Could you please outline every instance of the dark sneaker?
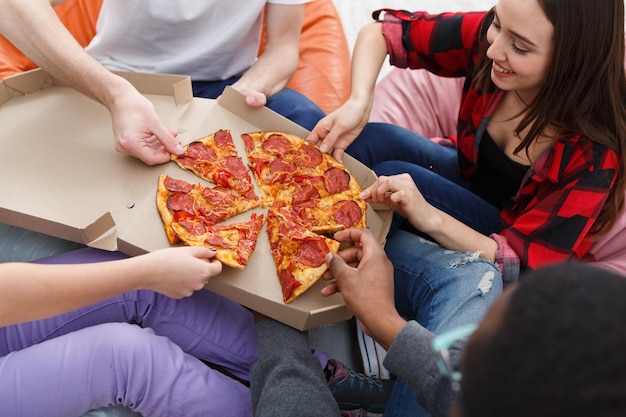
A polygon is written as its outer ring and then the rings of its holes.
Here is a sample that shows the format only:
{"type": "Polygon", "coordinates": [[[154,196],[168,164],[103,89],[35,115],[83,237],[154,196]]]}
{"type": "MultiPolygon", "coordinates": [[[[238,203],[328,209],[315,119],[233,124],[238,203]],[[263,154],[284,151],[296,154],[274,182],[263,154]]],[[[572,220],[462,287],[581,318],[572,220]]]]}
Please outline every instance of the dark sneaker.
{"type": "Polygon", "coordinates": [[[347,368],[340,362],[333,359],[330,359],[325,370],[327,374],[328,384],[341,410],[347,410],[362,409],[372,413],[383,413],[395,381],[378,379],[361,374],[347,368]]]}

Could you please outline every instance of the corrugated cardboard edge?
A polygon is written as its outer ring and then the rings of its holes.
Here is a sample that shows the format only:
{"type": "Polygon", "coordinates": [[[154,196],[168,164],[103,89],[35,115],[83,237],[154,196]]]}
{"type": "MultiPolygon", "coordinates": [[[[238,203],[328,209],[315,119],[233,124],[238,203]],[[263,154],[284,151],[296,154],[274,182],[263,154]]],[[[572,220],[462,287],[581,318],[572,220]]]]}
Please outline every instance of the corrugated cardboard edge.
{"type": "MultiPolygon", "coordinates": [[[[174,97],[176,105],[180,105],[189,101],[193,98],[193,92],[190,77],[181,75],[136,73],[128,72],[116,72],[114,73],[126,79],[142,94],[150,94],[174,97]]],[[[0,89],[0,105],[4,103],[14,96],[30,94],[52,86],[69,86],[65,83],[39,68],[33,70],[7,77],[2,82],[3,88],[0,89]]]]}
{"type": "MultiPolygon", "coordinates": [[[[80,229],[73,228],[62,224],[55,224],[50,227],[55,230],[54,236],[68,240],[83,243],[88,246],[109,251],[124,250],[128,253],[129,247],[118,247],[118,241],[115,221],[108,211],[91,223],[80,229]]],[[[152,74],[125,72],[114,72],[118,75],[126,79],[141,93],[172,97],[177,106],[194,99],[190,76],[159,74],[152,74]]],[[[50,87],[57,86],[66,87],[70,86],[40,68],[6,77],[0,84],[0,106],[14,97],[36,93],[50,87]]],[[[0,215],[6,222],[15,226],[30,230],[38,230],[38,225],[43,222],[50,223],[41,219],[0,209],[0,215]]]]}

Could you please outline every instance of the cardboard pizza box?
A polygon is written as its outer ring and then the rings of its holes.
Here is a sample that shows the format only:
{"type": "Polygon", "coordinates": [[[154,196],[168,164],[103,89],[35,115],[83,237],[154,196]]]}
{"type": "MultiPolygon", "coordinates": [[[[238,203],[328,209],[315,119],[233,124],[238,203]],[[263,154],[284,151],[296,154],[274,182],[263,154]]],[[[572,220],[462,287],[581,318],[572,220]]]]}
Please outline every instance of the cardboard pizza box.
{"type": "MultiPolygon", "coordinates": [[[[164,174],[194,183],[204,181],[172,162],[156,166],[147,166],[138,159],[117,153],[114,149],[110,115],[106,108],[55,79],[40,69],[4,79],[0,87],[0,175],[3,180],[3,191],[0,195],[0,221],[5,223],[107,250],[118,250],[134,256],[169,246],[155,202],[158,175],[164,174]]],[[[240,134],[262,130],[282,131],[306,137],[306,130],[266,108],[252,109],[245,105],[242,95],[229,87],[219,100],[193,98],[189,76],[120,73],[150,99],[167,127],[178,130],[180,140],[185,144],[220,129],[230,130],[240,155],[247,162],[240,134]]],[[[319,295],[323,281],[289,304],[284,304],[264,225],[247,268],[240,270],[224,267],[222,274],[210,281],[207,288],[261,313],[301,330],[309,329],[349,319],[352,315],[347,309],[340,294],[326,298],[319,295]]],[[[368,225],[383,244],[391,222],[392,212],[383,207],[370,207],[367,214],[368,225]]],[[[375,181],[375,173],[347,155],[343,161],[363,188],[375,181]]],[[[227,222],[247,220],[250,213],[244,213],[227,222]]]]}

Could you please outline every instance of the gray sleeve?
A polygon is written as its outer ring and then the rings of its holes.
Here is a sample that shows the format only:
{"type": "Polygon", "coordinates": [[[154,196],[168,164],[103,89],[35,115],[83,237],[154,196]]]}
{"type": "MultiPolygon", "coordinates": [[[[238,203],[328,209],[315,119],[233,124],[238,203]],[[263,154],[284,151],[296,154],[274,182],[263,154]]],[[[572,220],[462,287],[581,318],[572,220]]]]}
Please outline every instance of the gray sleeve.
{"type": "Polygon", "coordinates": [[[340,415],[337,404],[328,386],[319,361],[312,353],[305,333],[265,317],[257,325],[257,336],[259,347],[259,358],[251,370],[251,391],[253,412],[256,417],[292,416],[313,417],[331,417],[340,415]]]}
{"type": "MultiPolygon", "coordinates": [[[[441,375],[436,362],[436,355],[432,349],[432,341],[436,336],[414,321],[409,321],[397,336],[390,347],[384,360],[385,367],[392,373],[399,377],[413,388],[420,404],[426,408],[433,417],[448,417],[453,397],[448,378],[441,375]]],[[[450,353],[452,361],[456,364],[461,359],[462,343],[455,343],[451,348],[450,353]]]]}

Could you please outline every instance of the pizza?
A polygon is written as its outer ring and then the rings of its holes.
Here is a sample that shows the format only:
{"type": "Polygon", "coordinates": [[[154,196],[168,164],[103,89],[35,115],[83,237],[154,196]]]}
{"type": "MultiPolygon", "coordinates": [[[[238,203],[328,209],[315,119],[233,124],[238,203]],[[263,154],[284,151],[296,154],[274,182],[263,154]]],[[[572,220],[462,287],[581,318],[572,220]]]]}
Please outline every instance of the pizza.
{"type": "Polygon", "coordinates": [[[274,205],[268,210],[267,229],[271,249],[281,287],[284,302],[289,303],[313,286],[321,277],[327,269],[325,258],[328,253],[335,253],[339,250],[340,242],[318,234],[306,228],[292,212],[280,205],[274,205]]]}
{"type": "Polygon", "coordinates": [[[225,265],[238,269],[243,269],[247,264],[255,249],[260,231],[265,221],[265,214],[260,214],[252,213],[250,219],[244,222],[229,224],[219,223],[208,227],[201,233],[191,232],[179,223],[172,223],[173,230],[184,243],[191,246],[204,246],[216,249],[216,258],[225,265]]]}
{"type": "Polygon", "coordinates": [[[315,233],[324,234],[330,234],[348,228],[363,228],[367,225],[365,215],[367,208],[365,201],[359,199],[355,199],[351,193],[340,193],[330,195],[325,197],[313,198],[306,201],[296,203],[286,207],[296,216],[303,225],[315,233]]]}
{"type": "Polygon", "coordinates": [[[237,153],[230,130],[219,130],[185,146],[183,155],[170,158],[179,166],[214,184],[214,187],[192,184],[163,175],[159,179],[157,194],[157,205],[170,243],[214,247],[217,251],[216,257],[226,265],[239,269],[246,266],[255,247],[260,231],[265,223],[284,302],[288,304],[313,286],[328,269],[324,261],[326,254],[338,251],[340,243],[326,236],[341,229],[353,227],[366,227],[366,202],[358,198],[361,190],[356,180],[341,163],[328,154],[321,152],[317,146],[297,136],[281,132],[252,132],[241,135],[248,162],[247,166],[237,153]],[[228,219],[258,207],[269,207],[266,215],[253,213],[247,221],[225,224],[228,219]]]}
{"type": "Polygon", "coordinates": [[[277,201],[283,205],[289,206],[329,196],[342,194],[347,198],[358,200],[361,189],[356,180],[348,171],[344,165],[339,162],[329,154],[321,152],[317,146],[297,136],[281,132],[255,132],[242,135],[250,166],[259,187],[264,197],[273,203],[277,201]]]}
{"type": "Polygon", "coordinates": [[[232,189],[249,198],[257,198],[248,169],[243,161],[238,155],[231,134],[229,130],[220,130],[201,138],[183,147],[183,153],[179,155],[172,155],[171,159],[177,163],[181,168],[194,172],[197,176],[217,185],[232,189]]]}
{"type": "Polygon", "coordinates": [[[174,244],[179,243],[179,238],[171,225],[177,224],[183,227],[189,233],[202,234],[208,226],[212,226],[239,214],[260,206],[262,201],[241,195],[236,191],[221,186],[211,187],[204,186],[199,183],[193,184],[164,175],[160,175],[157,187],[157,207],[163,223],[169,243],[174,244]]]}

